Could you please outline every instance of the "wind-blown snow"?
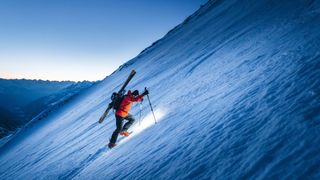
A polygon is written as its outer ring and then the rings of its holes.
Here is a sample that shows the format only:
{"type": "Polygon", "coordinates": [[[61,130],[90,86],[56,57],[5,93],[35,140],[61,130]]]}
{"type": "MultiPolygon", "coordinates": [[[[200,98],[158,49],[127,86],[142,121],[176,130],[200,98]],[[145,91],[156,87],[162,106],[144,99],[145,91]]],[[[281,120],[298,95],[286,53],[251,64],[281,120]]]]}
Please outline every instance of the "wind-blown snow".
{"type": "Polygon", "coordinates": [[[292,179],[302,178],[319,179],[320,110],[320,2],[316,0],[299,0],[285,1],[263,0],[257,1],[219,0],[209,2],[184,22],[135,58],[124,65],[85,95],[50,117],[46,121],[22,132],[1,150],[0,163],[0,174],[3,179],[147,179],[292,179]],[[105,147],[115,127],[114,115],[109,116],[101,126],[97,121],[107,106],[112,92],[118,90],[132,68],[138,72],[127,88],[143,90],[145,86],[150,87],[150,97],[160,122],[154,124],[147,101],[143,103],[143,120],[139,127],[139,104],[133,106],[132,113],[137,119],[131,138],[119,138],[119,146],[109,151],[105,147]]]}

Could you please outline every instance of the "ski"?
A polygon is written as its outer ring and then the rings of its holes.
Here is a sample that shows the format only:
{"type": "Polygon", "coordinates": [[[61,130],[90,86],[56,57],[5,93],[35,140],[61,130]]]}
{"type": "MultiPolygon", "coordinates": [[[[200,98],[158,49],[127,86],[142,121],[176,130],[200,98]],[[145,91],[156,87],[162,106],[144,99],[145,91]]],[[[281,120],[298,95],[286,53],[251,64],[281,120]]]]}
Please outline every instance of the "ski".
{"type": "Polygon", "coordinates": [[[126,87],[136,73],[136,71],[134,70],[132,70],[127,79],[121,88],[118,92],[119,93],[121,93],[126,87]]]}
{"type": "Polygon", "coordinates": [[[110,103],[107,108],[103,114],[99,119],[99,123],[102,123],[108,114],[109,112],[112,108],[112,104],[110,103]]]}
{"type": "MultiPolygon", "coordinates": [[[[125,82],[121,88],[118,92],[119,94],[123,92],[126,87],[136,73],[136,71],[134,70],[132,70],[125,82]]],[[[112,109],[113,105],[112,101],[111,103],[109,103],[107,108],[100,118],[99,117],[99,121],[97,122],[102,123],[108,114],[111,109],[112,109]]]]}

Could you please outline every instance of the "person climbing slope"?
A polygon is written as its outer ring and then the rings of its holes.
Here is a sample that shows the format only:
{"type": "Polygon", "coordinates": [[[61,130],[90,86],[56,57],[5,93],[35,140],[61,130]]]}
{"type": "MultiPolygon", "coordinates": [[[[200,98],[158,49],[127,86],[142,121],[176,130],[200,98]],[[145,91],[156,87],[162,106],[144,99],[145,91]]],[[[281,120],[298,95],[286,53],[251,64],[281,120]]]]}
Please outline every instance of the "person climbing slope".
{"type": "Polygon", "coordinates": [[[138,90],[136,90],[131,93],[130,89],[127,94],[126,94],[121,102],[119,107],[116,111],[115,113],[116,123],[116,128],[113,133],[111,137],[110,141],[108,145],[109,148],[113,148],[116,144],[117,139],[119,134],[123,136],[129,136],[129,134],[128,130],[135,120],[134,118],[129,112],[133,103],[133,102],[137,102],[142,101],[144,96],[149,94],[148,90],[145,90],[140,96],[138,90]],[[123,120],[127,120],[128,122],[127,121],[123,127],[123,120]]]}

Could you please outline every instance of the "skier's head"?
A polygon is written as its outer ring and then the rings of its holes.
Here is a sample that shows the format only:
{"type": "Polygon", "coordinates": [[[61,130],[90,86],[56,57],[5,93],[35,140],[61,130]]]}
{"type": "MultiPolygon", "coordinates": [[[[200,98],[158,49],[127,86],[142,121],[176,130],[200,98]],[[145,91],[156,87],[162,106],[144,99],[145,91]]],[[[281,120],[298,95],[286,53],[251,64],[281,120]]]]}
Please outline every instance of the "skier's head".
{"type": "Polygon", "coordinates": [[[132,93],[132,95],[137,96],[139,95],[139,91],[138,90],[134,90],[132,93]]]}

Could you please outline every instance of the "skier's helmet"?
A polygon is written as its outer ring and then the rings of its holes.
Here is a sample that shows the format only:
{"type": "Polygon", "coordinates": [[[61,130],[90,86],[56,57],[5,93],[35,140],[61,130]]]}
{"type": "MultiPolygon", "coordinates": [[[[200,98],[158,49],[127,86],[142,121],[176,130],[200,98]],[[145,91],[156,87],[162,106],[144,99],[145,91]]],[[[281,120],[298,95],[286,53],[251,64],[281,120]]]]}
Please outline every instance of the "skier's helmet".
{"type": "Polygon", "coordinates": [[[137,96],[139,95],[139,91],[138,90],[134,90],[132,94],[132,95],[137,96]]]}

